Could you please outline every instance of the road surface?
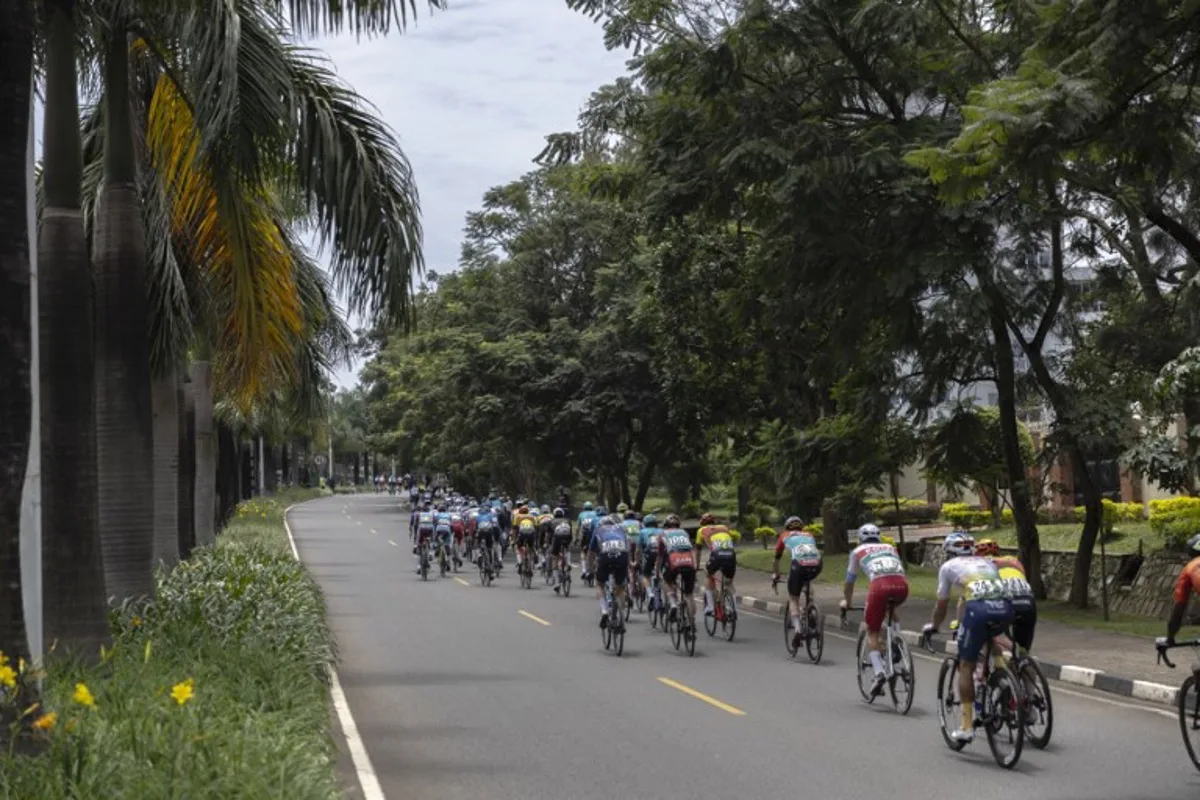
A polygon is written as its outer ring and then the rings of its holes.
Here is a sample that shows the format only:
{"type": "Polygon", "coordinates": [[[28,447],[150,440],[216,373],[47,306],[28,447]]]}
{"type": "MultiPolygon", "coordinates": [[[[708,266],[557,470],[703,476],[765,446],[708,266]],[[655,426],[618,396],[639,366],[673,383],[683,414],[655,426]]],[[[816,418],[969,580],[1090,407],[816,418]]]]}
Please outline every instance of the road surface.
{"type": "Polygon", "coordinates": [[[603,651],[594,592],[575,581],[571,598],[560,598],[536,576],[533,590],[520,590],[510,565],[493,587],[481,587],[475,571],[422,583],[416,575],[404,512],[386,495],[323,498],[295,508],[288,517],[301,557],[323,589],[341,656],[339,678],[386,798],[445,800],[511,797],[562,800],[632,797],[823,797],[851,800],[886,797],[960,800],[972,796],[1089,800],[1196,796],[1200,779],[1183,750],[1177,720],[1165,710],[1054,685],[1055,725],[1052,745],[1044,752],[1027,747],[1015,772],[997,767],[982,735],[962,753],[951,753],[942,742],[932,699],[938,661],[917,656],[917,699],[908,717],[862,703],[854,682],[852,640],[830,631],[820,666],[788,660],[777,620],[744,611],[733,644],[701,634],[694,659],[675,652],[668,639],[637,613],[629,625],[623,658],[603,651]]]}

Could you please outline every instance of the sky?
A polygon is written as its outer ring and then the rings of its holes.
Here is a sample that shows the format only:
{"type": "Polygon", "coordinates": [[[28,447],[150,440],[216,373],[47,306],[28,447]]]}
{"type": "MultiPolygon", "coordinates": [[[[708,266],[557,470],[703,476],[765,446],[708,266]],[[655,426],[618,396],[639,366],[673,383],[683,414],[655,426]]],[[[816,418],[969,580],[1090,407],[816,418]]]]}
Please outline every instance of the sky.
{"type": "MultiPolygon", "coordinates": [[[[413,167],[421,199],[426,267],[441,274],[456,269],[466,213],[477,208],[486,189],[516,179],[533,168],[532,159],[542,148],[546,134],[574,129],[579,114],[592,91],[626,73],[627,51],[606,52],[600,25],[566,7],[564,0],[449,0],[448,9],[430,14],[419,3],[422,13],[405,34],[357,42],[352,35],[312,40],[311,44],[329,55],[340,77],[376,106],[384,120],[394,129],[413,167]]],[[[354,386],[358,368],[340,371],[334,378],[340,386],[354,386]]]]}

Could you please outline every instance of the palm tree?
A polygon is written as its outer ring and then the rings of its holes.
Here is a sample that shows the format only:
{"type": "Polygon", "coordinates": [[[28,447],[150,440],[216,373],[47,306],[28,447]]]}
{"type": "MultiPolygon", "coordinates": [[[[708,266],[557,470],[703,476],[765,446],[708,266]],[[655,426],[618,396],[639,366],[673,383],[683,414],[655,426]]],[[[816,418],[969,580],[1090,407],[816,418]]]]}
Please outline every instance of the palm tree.
{"type": "Polygon", "coordinates": [[[30,368],[31,364],[29,198],[23,188],[27,183],[32,94],[34,22],[31,4],[22,2],[0,4],[0,121],[0,210],[0,387],[0,505],[0,647],[9,657],[29,657],[29,648],[25,625],[20,566],[20,512],[31,426],[30,368]]]}
{"type": "Polygon", "coordinates": [[[98,527],[93,345],[93,283],[81,208],[82,162],[76,70],[76,4],[74,0],[51,0],[45,4],[45,106],[43,184],[43,203],[39,231],[39,312],[42,481],[42,553],[44,638],[58,643],[61,650],[94,656],[108,637],[103,568],[98,527]]]}

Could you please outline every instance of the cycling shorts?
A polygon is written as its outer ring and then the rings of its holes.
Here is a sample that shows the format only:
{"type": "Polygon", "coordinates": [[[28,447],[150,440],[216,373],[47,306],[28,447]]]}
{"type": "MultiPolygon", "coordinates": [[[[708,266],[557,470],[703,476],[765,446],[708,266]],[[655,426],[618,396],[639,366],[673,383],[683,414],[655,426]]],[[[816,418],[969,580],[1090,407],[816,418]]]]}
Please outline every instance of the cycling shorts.
{"type": "Polygon", "coordinates": [[[421,527],[418,531],[418,540],[421,541],[431,539],[434,534],[434,530],[429,527],[421,527]]]}
{"type": "Polygon", "coordinates": [[[983,646],[993,637],[1002,633],[1004,628],[1012,622],[1014,613],[1011,600],[1007,599],[992,600],[976,599],[967,602],[958,633],[958,655],[963,662],[977,663],[983,646]]]}
{"type": "Polygon", "coordinates": [[[517,535],[517,543],[518,547],[523,546],[533,546],[535,541],[536,533],[534,532],[523,532],[519,531],[517,535]]]}
{"type": "Polygon", "coordinates": [[[736,572],[736,552],[733,550],[719,550],[711,553],[707,565],[707,573],[711,577],[719,571],[724,575],[727,580],[733,580],[736,572]]]}
{"type": "Polygon", "coordinates": [[[641,561],[641,573],[644,577],[649,578],[653,576],[657,560],[657,552],[651,550],[643,553],[641,561]]]}
{"type": "Polygon", "coordinates": [[[617,586],[623,586],[627,584],[629,568],[629,559],[627,553],[611,553],[607,554],[601,553],[596,556],[596,575],[599,585],[603,586],[611,575],[617,586]]]}
{"type": "Polygon", "coordinates": [[[696,570],[694,566],[683,564],[677,566],[672,566],[668,565],[664,572],[663,577],[664,581],[669,585],[674,586],[678,580],[681,590],[684,595],[691,595],[694,591],[696,579],[696,570]]]}
{"type": "Polygon", "coordinates": [[[864,621],[869,632],[879,632],[885,620],[889,603],[899,606],[907,599],[909,592],[908,582],[903,575],[884,575],[871,581],[867,593],[864,609],[864,621]]]}
{"type": "MultiPolygon", "coordinates": [[[[801,565],[793,560],[788,576],[788,592],[791,597],[797,597],[803,592],[805,585],[815,579],[822,572],[822,564],[810,565],[801,565]]],[[[726,577],[731,578],[731,574],[726,577]]]]}
{"type": "Polygon", "coordinates": [[[1031,596],[1023,598],[1014,598],[1013,602],[1014,612],[1012,627],[1012,638],[1023,650],[1027,651],[1031,649],[1037,621],[1037,611],[1035,601],[1031,596]]]}
{"type": "Polygon", "coordinates": [[[554,535],[551,541],[551,554],[557,556],[569,552],[570,545],[572,540],[572,535],[568,533],[566,534],[558,534],[554,535]]]}
{"type": "Polygon", "coordinates": [[[476,534],[477,540],[482,544],[492,545],[498,540],[498,533],[494,527],[486,527],[478,530],[476,534]]]}

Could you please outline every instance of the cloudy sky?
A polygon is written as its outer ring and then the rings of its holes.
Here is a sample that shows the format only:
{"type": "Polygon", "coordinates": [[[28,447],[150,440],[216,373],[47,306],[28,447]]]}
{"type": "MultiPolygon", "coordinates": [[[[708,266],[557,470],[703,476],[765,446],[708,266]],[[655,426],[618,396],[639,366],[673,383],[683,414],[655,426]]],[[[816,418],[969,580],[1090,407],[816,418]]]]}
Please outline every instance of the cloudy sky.
{"type": "MultiPolygon", "coordinates": [[[[542,148],[544,135],[573,128],[579,111],[593,90],[625,73],[625,51],[606,52],[600,25],[566,7],[564,0],[449,0],[449,9],[429,15],[425,10],[406,34],[358,42],[351,35],[313,41],[331,57],[340,76],[375,105],[394,130],[413,165],[421,196],[427,268],[443,273],[456,268],[465,214],[478,207],[483,192],[492,186],[515,179],[533,167],[531,160],[542,148]]],[[[337,375],[340,385],[354,385],[355,370],[337,375]]]]}

